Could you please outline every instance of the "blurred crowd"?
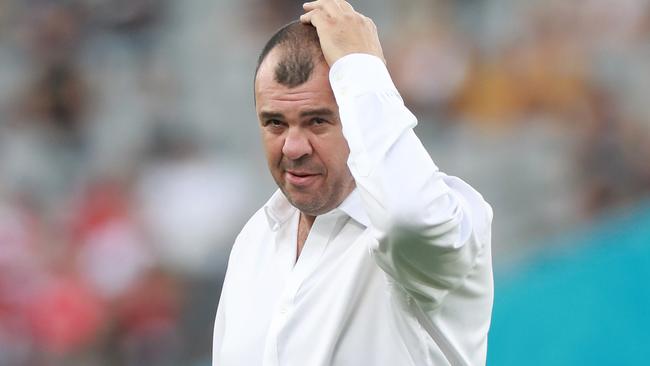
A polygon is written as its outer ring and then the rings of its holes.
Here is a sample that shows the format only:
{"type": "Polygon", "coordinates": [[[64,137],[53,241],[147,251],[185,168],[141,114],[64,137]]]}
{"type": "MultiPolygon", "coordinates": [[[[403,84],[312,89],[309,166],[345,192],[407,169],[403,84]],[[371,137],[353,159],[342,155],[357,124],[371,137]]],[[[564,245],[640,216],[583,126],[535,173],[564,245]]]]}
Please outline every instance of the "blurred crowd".
{"type": "MultiPolygon", "coordinates": [[[[206,1],[118,0],[0,0],[0,366],[45,365],[209,365],[212,322],[230,246],[243,223],[273,190],[260,150],[252,104],[252,73],[257,52],[274,29],[300,15],[300,2],[287,0],[206,1]]],[[[631,204],[650,193],[650,58],[650,2],[645,0],[592,0],[370,1],[351,2],[357,9],[376,19],[391,73],[406,102],[420,119],[418,132],[440,168],[464,178],[478,188],[495,208],[495,257],[513,255],[535,242],[610,209],[631,204]]]]}
{"type": "Polygon", "coordinates": [[[495,207],[495,257],[506,257],[520,249],[525,242],[537,241],[570,228],[613,208],[625,207],[648,195],[650,188],[650,112],[646,98],[650,90],[650,2],[643,0],[534,1],[495,0],[491,1],[420,1],[400,2],[397,25],[386,35],[389,65],[407,104],[417,111],[421,123],[430,121],[432,128],[423,127],[422,134],[440,167],[473,182],[495,207]]]}

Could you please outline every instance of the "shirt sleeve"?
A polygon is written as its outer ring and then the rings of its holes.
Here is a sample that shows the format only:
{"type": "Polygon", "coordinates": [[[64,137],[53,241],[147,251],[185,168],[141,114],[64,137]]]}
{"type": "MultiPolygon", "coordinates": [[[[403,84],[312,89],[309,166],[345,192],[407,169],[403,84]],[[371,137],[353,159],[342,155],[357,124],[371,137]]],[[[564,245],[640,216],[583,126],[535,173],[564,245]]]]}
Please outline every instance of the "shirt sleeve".
{"type": "Polygon", "coordinates": [[[492,210],[479,193],[460,179],[441,173],[412,129],[418,124],[415,116],[406,108],[383,62],[377,57],[365,54],[352,54],[337,60],[331,68],[329,77],[339,109],[343,132],[350,149],[348,165],[361,195],[364,208],[370,219],[376,241],[371,249],[377,264],[427,309],[436,308],[448,292],[460,286],[471,272],[484,248],[490,245],[492,210]]]}

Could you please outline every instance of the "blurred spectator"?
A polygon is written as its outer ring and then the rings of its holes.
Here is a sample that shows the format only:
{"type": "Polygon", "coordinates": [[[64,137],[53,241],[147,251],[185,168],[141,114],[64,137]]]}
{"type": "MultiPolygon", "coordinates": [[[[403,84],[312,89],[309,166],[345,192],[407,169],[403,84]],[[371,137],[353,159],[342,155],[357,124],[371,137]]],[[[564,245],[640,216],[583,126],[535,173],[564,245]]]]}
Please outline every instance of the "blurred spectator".
{"type": "Polygon", "coordinates": [[[460,118],[476,123],[494,127],[499,126],[509,126],[522,117],[528,102],[524,90],[501,59],[492,60],[477,59],[470,69],[468,77],[453,105],[460,118]]]}
{"type": "MultiPolygon", "coordinates": [[[[137,286],[131,289],[117,308],[117,320],[119,339],[119,349],[124,356],[124,366],[152,365],[174,366],[182,363],[180,359],[182,342],[178,327],[178,321],[181,309],[180,296],[177,283],[168,275],[159,269],[153,269],[140,280],[137,286]]],[[[187,338],[185,342],[192,342],[187,338]]]]}
{"type": "Polygon", "coordinates": [[[38,265],[39,254],[36,245],[38,228],[34,218],[27,209],[18,204],[11,202],[7,197],[0,184],[0,365],[21,365],[25,363],[34,347],[30,333],[30,328],[26,318],[25,306],[29,304],[31,291],[40,273],[38,265]]]}
{"type": "Polygon", "coordinates": [[[215,275],[223,271],[235,228],[243,216],[247,200],[246,192],[250,186],[243,173],[240,166],[222,159],[214,160],[199,148],[197,138],[177,126],[163,126],[152,146],[152,161],[143,171],[137,183],[136,194],[142,220],[163,263],[183,274],[201,277],[215,275]]]}
{"type": "Polygon", "coordinates": [[[75,242],[78,246],[77,251],[77,267],[79,272],[93,288],[96,293],[106,300],[114,300],[119,298],[132,288],[137,281],[152,264],[154,260],[149,248],[139,232],[137,225],[130,212],[127,193],[118,183],[107,181],[101,181],[97,184],[89,186],[86,195],[82,197],[74,226],[75,232],[75,242]]]}
{"type": "Polygon", "coordinates": [[[586,182],[585,191],[585,214],[592,215],[606,209],[632,203],[642,195],[650,192],[650,182],[648,178],[649,167],[648,160],[648,147],[650,143],[650,134],[631,123],[629,117],[622,113],[613,97],[605,92],[601,91],[593,93],[592,104],[594,113],[592,121],[586,127],[585,139],[582,146],[582,173],[586,182]]]}
{"type": "Polygon", "coordinates": [[[81,143],[80,139],[82,116],[86,107],[88,92],[87,87],[82,79],[78,69],[72,64],[61,62],[45,66],[42,73],[23,97],[21,118],[27,123],[34,123],[43,124],[39,128],[51,130],[51,135],[62,143],[77,147],[81,143]]]}
{"type": "Polygon", "coordinates": [[[394,36],[398,41],[388,47],[389,52],[388,59],[391,60],[388,64],[397,85],[407,103],[426,116],[446,111],[448,103],[458,94],[468,75],[470,64],[470,53],[461,37],[453,33],[453,28],[442,23],[425,23],[418,29],[394,36]]]}
{"type": "Polygon", "coordinates": [[[34,298],[30,302],[28,312],[34,339],[38,350],[54,357],[64,357],[76,352],[80,352],[94,342],[98,336],[101,328],[105,322],[106,313],[103,304],[83,282],[81,278],[74,272],[70,271],[69,273],[61,272],[45,280],[36,291],[34,298]]]}
{"type": "Polygon", "coordinates": [[[20,15],[20,24],[18,38],[23,51],[29,55],[30,62],[44,66],[70,62],[75,59],[84,35],[82,31],[83,15],[78,7],[73,2],[36,0],[26,2],[22,4],[14,3],[14,9],[17,15],[20,15]]]}
{"type": "Polygon", "coordinates": [[[82,38],[80,13],[76,7],[59,2],[43,2],[35,1],[19,6],[16,2],[13,7],[20,16],[15,20],[20,29],[14,33],[17,47],[9,49],[22,55],[24,66],[31,68],[23,84],[13,87],[14,94],[9,96],[12,102],[7,108],[4,121],[0,126],[0,150],[2,157],[0,168],[6,175],[4,181],[9,191],[19,191],[30,190],[48,205],[71,192],[82,168],[84,143],[82,132],[91,97],[90,90],[77,64],[76,58],[82,38]]]}

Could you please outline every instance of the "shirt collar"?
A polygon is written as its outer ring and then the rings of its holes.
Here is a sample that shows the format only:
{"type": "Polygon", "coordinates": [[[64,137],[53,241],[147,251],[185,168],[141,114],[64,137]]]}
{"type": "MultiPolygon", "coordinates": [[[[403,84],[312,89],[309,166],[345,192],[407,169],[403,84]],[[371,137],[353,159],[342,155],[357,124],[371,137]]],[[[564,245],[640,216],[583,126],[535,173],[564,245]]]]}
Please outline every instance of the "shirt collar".
{"type": "Polygon", "coordinates": [[[342,211],[356,221],[366,227],[370,227],[370,221],[366,212],[363,207],[360,194],[358,188],[355,188],[348,196],[339,206],[338,209],[342,211]]]}
{"type": "MultiPolygon", "coordinates": [[[[291,205],[279,188],[267,202],[264,206],[264,211],[266,215],[269,226],[272,231],[275,231],[288,220],[290,219],[297,209],[291,205]]],[[[370,225],[370,221],[362,205],[361,198],[357,188],[355,188],[348,196],[335,210],[339,210],[346,214],[359,223],[367,227],[370,225]]]]}
{"type": "Polygon", "coordinates": [[[295,213],[296,208],[291,205],[279,188],[271,197],[264,206],[264,211],[266,215],[269,226],[272,231],[275,231],[295,213]]]}

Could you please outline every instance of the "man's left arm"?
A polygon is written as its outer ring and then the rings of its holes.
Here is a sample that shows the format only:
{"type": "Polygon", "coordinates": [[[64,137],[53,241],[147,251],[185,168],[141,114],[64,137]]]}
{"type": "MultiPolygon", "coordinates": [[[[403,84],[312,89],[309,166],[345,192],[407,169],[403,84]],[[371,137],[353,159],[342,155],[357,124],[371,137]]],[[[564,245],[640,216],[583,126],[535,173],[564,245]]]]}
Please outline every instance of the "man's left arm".
{"type": "Polygon", "coordinates": [[[384,64],[378,58],[365,54],[352,54],[339,59],[332,67],[330,77],[339,108],[344,134],[350,148],[349,166],[361,194],[364,207],[372,223],[377,245],[372,249],[378,264],[414,297],[430,307],[435,307],[449,290],[459,286],[474,266],[478,257],[490,243],[491,208],[475,190],[463,181],[440,172],[412,129],[418,121],[404,105],[388,74],[384,64]]]}
{"type": "Polygon", "coordinates": [[[353,10],[344,0],[320,0],[304,6],[308,12],[301,19],[316,26],[325,58],[331,67],[330,80],[338,105],[344,134],[350,149],[348,164],[361,194],[364,207],[370,218],[377,243],[372,249],[377,263],[427,309],[436,307],[449,290],[460,286],[490,242],[491,208],[476,191],[463,181],[440,172],[412,129],[418,121],[405,106],[386,69],[374,24],[367,18],[353,10]]]}

